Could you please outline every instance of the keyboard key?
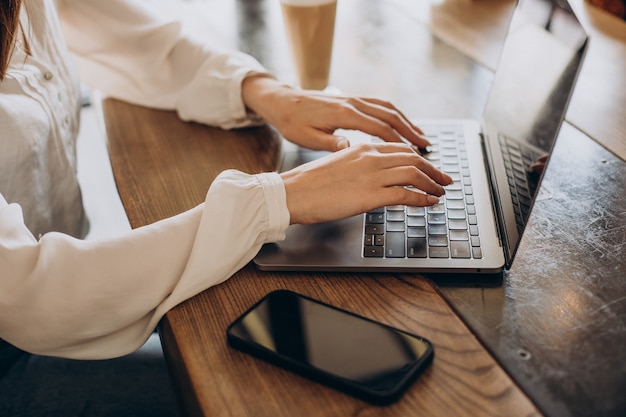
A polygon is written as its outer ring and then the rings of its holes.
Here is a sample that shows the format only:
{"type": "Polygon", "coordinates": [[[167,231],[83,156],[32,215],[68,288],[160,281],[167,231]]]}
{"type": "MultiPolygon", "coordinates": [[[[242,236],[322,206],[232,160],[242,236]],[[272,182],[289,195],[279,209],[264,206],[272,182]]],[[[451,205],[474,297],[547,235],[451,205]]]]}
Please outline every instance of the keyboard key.
{"type": "Polygon", "coordinates": [[[478,259],[482,259],[482,252],[480,247],[472,247],[472,254],[473,258],[478,259]]]}
{"type": "Polygon", "coordinates": [[[446,204],[448,209],[465,209],[465,204],[463,200],[459,199],[448,199],[446,204]]]}
{"type": "Polygon", "coordinates": [[[385,253],[386,257],[391,258],[401,258],[405,257],[405,234],[400,232],[388,232],[386,235],[386,240],[385,253]]]}
{"type": "Polygon", "coordinates": [[[449,220],[449,222],[448,226],[450,230],[467,230],[467,223],[463,220],[456,220],[452,219],[454,220],[449,220]]]}
{"type": "Polygon", "coordinates": [[[435,204],[435,205],[428,207],[427,210],[428,213],[443,213],[445,212],[445,208],[444,204],[435,204]]]}
{"type": "Polygon", "coordinates": [[[445,190],[448,191],[461,191],[463,188],[461,182],[453,182],[453,183],[444,187],[445,190]]]}
{"type": "Polygon", "coordinates": [[[427,218],[428,222],[428,224],[446,224],[446,218],[445,213],[429,213],[427,218]]]}
{"type": "Polygon", "coordinates": [[[387,221],[393,222],[400,221],[404,221],[405,217],[405,215],[403,211],[387,211],[386,216],[387,221]]]}
{"type": "Polygon", "coordinates": [[[456,164],[442,164],[442,171],[449,173],[460,172],[460,167],[456,164]]]}
{"type": "Polygon", "coordinates": [[[384,248],[381,246],[368,246],[364,248],[364,257],[371,257],[382,258],[384,254],[384,248]]]}
{"type": "Polygon", "coordinates": [[[452,258],[470,258],[470,249],[469,245],[467,241],[450,241],[450,252],[452,258]]]}
{"type": "Polygon", "coordinates": [[[448,240],[447,236],[441,235],[433,235],[429,236],[428,241],[429,246],[446,247],[448,246],[448,240]]]}
{"type": "Polygon", "coordinates": [[[423,207],[414,207],[408,206],[410,207],[406,207],[406,212],[407,216],[424,216],[425,214],[425,208],[423,207]]]}
{"type": "Polygon", "coordinates": [[[515,142],[509,141],[507,143],[507,150],[510,155],[519,159],[521,159],[522,154],[519,150],[519,147],[515,142]]]}
{"type": "Polygon", "coordinates": [[[426,218],[422,216],[408,216],[407,219],[407,226],[410,227],[425,227],[426,225],[426,218]]]}
{"type": "Polygon", "coordinates": [[[466,230],[450,230],[450,240],[453,241],[467,241],[469,240],[469,236],[466,230]]]}
{"type": "Polygon", "coordinates": [[[519,197],[520,204],[523,204],[527,206],[530,206],[531,202],[530,198],[525,196],[521,194],[518,194],[518,199],[519,197]]]}
{"type": "Polygon", "coordinates": [[[445,195],[447,200],[463,200],[464,197],[462,191],[458,190],[448,190],[445,195]]]}
{"type": "Polygon", "coordinates": [[[384,225],[372,224],[367,224],[365,227],[365,233],[371,235],[376,235],[383,234],[384,232],[384,225]]]}
{"type": "Polygon", "coordinates": [[[465,210],[451,209],[447,211],[447,214],[449,219],[459,220],[467,218],[466,217],[466,215],[465,210]]]}
{"type": "Polygon", "coordinates": [[[427,246],[425,238],[415,238],[409,237],[407,240],[407,254],[409,258],[423,258],[427,257],[427,246]]]}
{"type": "Polygon", "coordinates": [[[365,235],[364,238],[364,246],[373,246],[374,242],[373,237],[373,235],[365,235]]]}
{"type": "Polygon", "coordinates": [[[424,227],[408,227],[407,230],[407,234],[408,238],[425,238],[426,236],[426,228],[424,227]]]}
{"type": "Polygon", "coordinates": [[[432,258],[448,258],[449,256],[448,248],[446,247],[429,247],[429,256],[432,258]]]}
{"type": "Polygon", "coordinates": [[[384,244],[384,235],[374,235],[373,242],[375,246],[383,246],[384,244]]]}
{"type": "Polygon", "coordinates": [[[480,247],[480,238],[477,236],[471,236],[470,242],[471,242],[472,247],[480,247]]]}
{"type": "Polygon", "coordinates": [[[456,181],[461,181],[461,177],[460,173],[452,173],[448,175],[454,180],[452,181],[458,182],[456,181]]]}
{"type": "Polygon", "coordinates": [[[393,221],[395,222],[389,222],[386,224],[386,228],[387,232],[404,232],[405,230],[405,223],[403,222],[397,222],[393,221]]]}
{"type": "Polygon", "coordinates": [[[428,230],[428,234],[431,235],[447,235],[447,229],[446,225],[429,225],[428,230]]]}
{"type": "Polygon", "coordinates": [[[366,224],[380,224],[384,223],[385,217],[384,213],[367,213],[366,216],[366,224]]]}

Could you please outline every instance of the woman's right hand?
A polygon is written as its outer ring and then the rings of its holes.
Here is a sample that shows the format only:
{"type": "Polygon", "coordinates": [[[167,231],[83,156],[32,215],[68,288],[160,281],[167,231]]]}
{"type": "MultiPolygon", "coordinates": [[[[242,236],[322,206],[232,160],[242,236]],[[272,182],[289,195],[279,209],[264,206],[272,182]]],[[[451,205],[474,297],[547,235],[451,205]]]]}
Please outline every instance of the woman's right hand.
{"type": "Polygon", "coordinates": [[[437,203],[445,191],[443,186],[453,183],[452,178],[432,165],[408,145],[397,143],[378,143],[357,145],[334,153],[281,174],[286,189],[288,209],[291,217],[291,224],[308,224],[341,219],[389,205],[428,206],[437,203]]]}

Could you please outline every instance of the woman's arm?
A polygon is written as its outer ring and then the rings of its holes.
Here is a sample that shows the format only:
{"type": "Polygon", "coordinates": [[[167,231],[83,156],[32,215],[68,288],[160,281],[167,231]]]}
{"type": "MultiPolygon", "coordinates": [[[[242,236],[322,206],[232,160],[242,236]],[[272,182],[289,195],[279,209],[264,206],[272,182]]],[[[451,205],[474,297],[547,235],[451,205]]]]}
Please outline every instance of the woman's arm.
{"type": "Polygon", "coordinates": [[[314,149],[338,150],[349,146],[348,142],[334,134],[336,129],[357,129],[391,142],[407,141],[422,149],[429,145],[421,130],[413,124],[392,104],[381,99],[344,96],[331,96],[319,92],[296,90],[276,80],[253,58],[243,53],[217,49],[204,42],[187,37],[178,23],[164,21],[143,4],[126,0],[59,0],[59,11],[69,48],[77,57],[85,80],[106,94],[131,102],[157,108],[176,109],[183,120],[191,120],[225,128],[239,127],[264,120],[272,124],[288,139],[302,146],[314,149]]]}
{"type": "Polygon", "coordinates": [[[83,79],[86,83],[107,95],[147,107],[176,110],[182,119],[199,122],[228,129],[262,122],[256,116],[247,112],[241,97],[241,83],[246,76],[253,74],[269,75],[265,69],[251,56],[235,51],[218,48],[188,36],[182,29],[180,23],[166,20],[155,12],[144,2],[121,0],[57,0],[59,14],[68,47],[75,56],[83,79]]]}
{"type": "Polygon", "coordinates": [[[42,354],[81,358],[106,358],[129,353],[142,344],[164,314],[178,303],[226,279],[252,259],[263,243],[281,240],[288,223],[312,223],[339,219],[387,205],[402,204],[418,206],[434,204],[452,179],[431,165],[406,144],[382,143],[374,145],[359,145],[327,156],[282,174],[268,173],[253,176],[236,171],[225,171],[214,181],[203,204],[183,214],[131,232],[119,238],[105,241],[80,241],[58,233],[49,233],[37,241],[24,225],[19,206],[0,201],[0,337],[25,350],[42,354]]]}
{"type": "Polygon", "coordinates": [[[278,174],[249,175],[228,170],[216,179],[207,195],[205,203],[177,216],[130,232],[118,238],[101,241],[81,241],[59,233],[49,233],[37,241],[24,225],[20,207],[14,204],[8,205],[0,195],[0,337],[22,349],[40,354],[84,359],[113,357],[132,352],[146,340],[164,314],[174,306],[211,286],[222,282],[252,259],[263,243],[281,239],[289,222],[289,214],[285,205],[285,190],[278,174]]]}

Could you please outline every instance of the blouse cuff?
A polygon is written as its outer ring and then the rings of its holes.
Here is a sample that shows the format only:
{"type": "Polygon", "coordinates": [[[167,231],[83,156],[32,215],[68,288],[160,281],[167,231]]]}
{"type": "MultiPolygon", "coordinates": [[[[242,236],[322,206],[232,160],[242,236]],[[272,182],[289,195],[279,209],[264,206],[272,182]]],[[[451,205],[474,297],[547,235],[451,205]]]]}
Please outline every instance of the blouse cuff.
{"type": "Polygon", "coordinates": [[[268,212],[268,229],[266,239],[266,243],[284,240],[286,230],[290,222],[290,214],[287,208],[286,199],[286,193],[283,181],[279,174],[275,172],[257,174],[256,176],[263,189],[268,212]]]}

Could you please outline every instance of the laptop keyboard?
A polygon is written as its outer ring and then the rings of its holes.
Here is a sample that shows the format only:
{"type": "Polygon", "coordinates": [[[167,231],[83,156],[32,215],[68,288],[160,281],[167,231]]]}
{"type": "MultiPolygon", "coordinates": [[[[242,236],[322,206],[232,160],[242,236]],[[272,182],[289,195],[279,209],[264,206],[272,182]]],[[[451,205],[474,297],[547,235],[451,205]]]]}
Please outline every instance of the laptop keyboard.
{"type": "Polygon", "coordinates": [[[426,136],[432,145],[431,151],[423,156],[454,179],[454,183],[445,187],[447,193],[440,198],[440,202],[430,207],[388,206],[366,213],[364,221],[363,256],[378,258],[442,258],[481,259],[482,255],[477,217],[462,127],[450,126],[429,127],[426,136]]]}

